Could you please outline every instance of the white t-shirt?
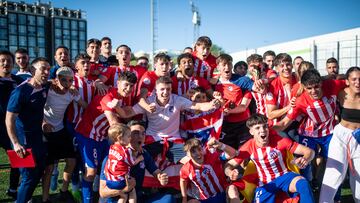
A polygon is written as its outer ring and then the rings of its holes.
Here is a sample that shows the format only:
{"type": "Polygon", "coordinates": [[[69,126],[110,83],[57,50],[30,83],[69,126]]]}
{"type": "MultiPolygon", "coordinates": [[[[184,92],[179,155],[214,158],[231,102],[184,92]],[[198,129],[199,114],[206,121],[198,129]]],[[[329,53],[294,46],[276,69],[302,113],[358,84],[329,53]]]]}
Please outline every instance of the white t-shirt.
{"type": "Polygon", "coordinates": [[[76,102],[80,100],[80,95],[74,96],[68,92],[64,94],[58,94],[50,88],[48,95],[46,103],[44,107],[44,119],[47,123],[51,124],[54,128],[53,132],[55,132],[59,131],[64,128],[63,121],[64,116],[66,109],[68,106],[72,101],[76,101],[76,102]]]}
{"type": "Polygon", "coordinates": [[[146,130],[146,134],[151,136],[157,141],[162,140],[162,138],[169,138],[170,141],[176,139],[180,139],[179,127],[180,125],[180,112],[186,109],[190,109],[192,105],[192,101],[189,100],[181,96],[175,95],[176,94],[171,94],[169,102],[164,106],[160,106],[156,101],[156,95],[153,95],[147,98],[146,100],[148,104],[155,103],[156,105],[156,112],[152,113],[148,112],[142,108],[137,103],[132,109],[138,114],[145,114],[148,120],[148,126],[146,130]]]}

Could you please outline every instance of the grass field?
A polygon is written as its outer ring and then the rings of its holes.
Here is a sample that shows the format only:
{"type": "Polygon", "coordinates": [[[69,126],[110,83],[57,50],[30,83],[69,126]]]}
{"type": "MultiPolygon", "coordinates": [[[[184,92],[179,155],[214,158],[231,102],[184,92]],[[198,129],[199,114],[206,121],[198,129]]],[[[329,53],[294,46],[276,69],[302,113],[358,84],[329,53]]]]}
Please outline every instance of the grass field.
{"type": "MultiPolygon", "coordinates": [[[[6,194],[7,188],[8,190],[9,180],[8,181],[9,174],[9,168],[5,167],[6,168],[2,167],[1,169],[0,167],[0,203],[5,202],[13,202],[6,194]]],[[[350,203],[354,202],[352,198],[351,191],[347,181],[346,181],[343,186],[342,191],[342,202],[345,203],[350,203]]],[[[36,203],[41,202],[41,188],[40,184],[39,184],[34,193],[34,201],[32,202],[36,203]]],[[[6,164],[8,163],[8,159],[3,149],[0,149],[0,165],[6,164]]],[[[53,191],[51,197],[50,197],[53,202],[60,202],[55,200],[57,200],[57,198],[58,192],[54,193],[53,191]]],[[[64,166],[63,163],[59,163],[59,169],[61,175],[64,166]]],[[[317,199],[318,195],[319,194],[315,194],[315,199],[317,199]]],[[[58,180],[59,184],[61,184],[61,180],[58,180]]],[[[60,174],[59,177],[60,179],[60,174]]]]}

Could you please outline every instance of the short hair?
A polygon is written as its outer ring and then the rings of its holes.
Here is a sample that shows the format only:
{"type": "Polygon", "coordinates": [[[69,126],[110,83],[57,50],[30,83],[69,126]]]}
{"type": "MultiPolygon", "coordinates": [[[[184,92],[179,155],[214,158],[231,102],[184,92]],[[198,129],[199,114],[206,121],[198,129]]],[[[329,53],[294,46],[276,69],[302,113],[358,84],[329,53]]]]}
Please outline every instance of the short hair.
{"type": "Polygon", "coordinates": [[[195,93],[197,93],[197,92],[206,94],[206,91],[203,87],[199,86],[191,89],[194,90],[195,93]]]}
{"type": "Polygon", "coordinates": [[[63,45],[59,45],[61,46],[56,47],[55,52],[56,55],[57,50],[61,49],[65,49],[68,53],[69,52],[69,48],[63,45]]]}
{"type": "Polygon", "coordinates": [[[198,38],[195,45],[197,46],[202,45],[204,45],[210,47],[212,46],[212,42],[210,38],[207,36],[202,36],[198,38]]]}
{"type": "Polygon", "coordinates": [[[180,65],[180,61],[184,58],[189,58],[194,62],[193,56],[189,53],[183,53],[179,55],[177,59],[177,64],[180,65]]]}
{"type": "Polygon", "coordinates": [[[103,37],[100,41],[102,42],[106,40],[110,41],[111,44],[111,39],[108,37],[107,36],[103,37]]]}
{"type": "Polygon", "coordinates": [[[228,63],[232,63],[233,59],[229,54],[221,54],[217,57],[216,62],[218,64],[220,64],[222,62],[228,63]]]}
{"type": "Polygon", "coordinates": [[[168,76],[163,76],[159,77],[156,81],[156,85],[161,84],[172,84],[172,79],[168,76]]]}
{"type": "Polygon", "coordinates": [[[79,60],[83,59],[87,59],[90,60],[91,58],[88,54],[84,53],[79,53],[75,58],[75,62],[76,64],[79,60]]]}
{"type": "Polygon", "coordinates": [[[190,49],[193,50],[193,48],[191,47],[186,47],[182,50],[185,51],[186,49],[190,49]]]}
{"type": "Polygon", "coordinates": [[[257,113],[256,113],[252,115],[251,115],[249,119],[246,121],[246,125],[249,129],[250,128],[255,125],[260,124],[267,124],[268,122],[268,121],[267,117],[261,114],[257,113]]]}
{"type": "Polygon", "coordinates": [[[264,60],[267,56],[271,56],[275,57],[276,55],[274,51],[270,50],[269,50],[265,52],[264,51],[263,58],[264,60]]]}
{"type": "Polygon", "coordinates": [[[118,66],[118,61],[115,55],[110,55],[107,60],[107,63],[110,65],[114,65],[118,66]]]}
{"type": "Polygon", "coordinates": [[[330,57],[332,58],[327,59],[326,64],[330,63],[334,63],[338,64],[337,58],[336,60],[334,57],[330,57]]]}
{"type": "Polygon", "coordinates": [[[98,45],[100,49],[101,45],[101,43],[98,39],[94,38],[92,38],[87,41],[87,46],[88,48],[90,44],[94,43],[98,45]]]}
{"type": "Polygon", "coordinates": [[[281,53],[277,55],[276,56],[274,60],[274,65],[277,66],[281,64],[281,63],[285,61],[285,62],[289,62],[292,63],[292,59],[290,55],[286,53],[281,53]]]}
{"type": "Polygon", "coordinates": [[[187,140],[184,145],[184,151],[187,152],[191,151],[191,149],[200,147],[201,149],[202,145],[202,144],[200,140],[196,138],[192,138],[188,140],[187,140]]]}
{"type": "Polygon", "coordinates": [[[0,50],[0,55],[6,55],[10,57],[11,57],[11,58],[13,61],[14,63],[15,56],[14,58],[14,54],[7,50],[0,50]]]}
{"type": "Polygon", "coordinates": [[[39,62],[46,62],[50,64],[47,58],[43,57],[39,57],[35,58],[31,63],[31,66],[34,67],[34,65],[38,63],[39,62]]]}
{"type": "Polygon", "coordinates": [[[233,69],[236,69],[238,67],[246,67],[244,68],[248,69],[248,66],[246,62],[244,61],[240,61],[235,64],[233,69]]]}
{"type": "Polygon", "coordinates": [[[147,60],[148,61],[149,61],[148,57],[144,56],[141,56],[137,58],[136,61],[143,59],[147,60]]]}
{"type": "Polygon", "coordinates": [[[170,63],[171,59],[170,56],[165,53],[161,53],[163,52],[156,54],[154,58],[154,63],[155,63],[160,60],[165,61],[169,61],[170,63]]]}
{"type": "Polygon", "coordinates": [[[300,59],[304,61],[304,59],[300,56],[296,56],[293,60],[293,62],[294,64],[296,59],[300,59]]]}
{"type": "Polygon", "coordinates": [[[74,77],[74,73],[72,69],[68,67],[61,67],[56,71],[56,75],[59,79],[60,75],[62,77],[66,77],[66,76],[70,77],[74,77]]]}
{"type": "Polygon", "coordinates": [[[24,54],[29,55],[27,50],[23,48],[20,48],[16,50],[15,53],[15,54],[19,53],[20,54],[24,54]]]}
{"type": "Polygon", "coordinates": [[[345,76],[346,74],[346,78],[349,79],[350,74],[355,71],[360,71],[360,68],[356,66],[352,66],[354,67],[351,67],[347,70],[345,76]]]}
{"type": "Polygon", "coordinates": [[[116,53],[118,50],[118,49],[122,48],[120,47],[125,47],[126,48],[131,52],[132,52],[130,47],[128,45],[122,44],[120,45],[116,48],[116,53]]]}
{"type": "Polygon", "coordinates": [[[136,77],[135,73],[128,71],[126,71],[122,73],[119,76],[118,81],[125,81],[135,84],[137,81],[137,75],[136,77]]]}
{"type": "Polygon", "coordinates": [[[257,54],[252,54],[248,57],[247,58],[246,60],[248,65],[249,64],[252,62],[260,62],[260,64],[263,60],[263,57],[261,55],[257,54]]]}
{"type": "Polygon", "coordinates": [[[122,123],[116,123],[112,125],[111,125],[108,130],[108,136],[111,142],[114,143],[117,139],[118,137],[122,137],[126,132],[130,131],[130,128],[126,125],[122,123]]]}
{"type": "Polygon", "coordinates": [[[146,123],[142,120],[130,120],[127,124],[128,127],[130,128],[130,127],[135,125],[139,125],[145,128],[146,128],[146,123]]]}
{"type": "Polygon", "coordinates": [[[305,71],[301,77],[301,84],[304,84],[302,85],[307,86],[321,83],[321,77],[319,72],[315,69],[309,69],[305,71]]]}

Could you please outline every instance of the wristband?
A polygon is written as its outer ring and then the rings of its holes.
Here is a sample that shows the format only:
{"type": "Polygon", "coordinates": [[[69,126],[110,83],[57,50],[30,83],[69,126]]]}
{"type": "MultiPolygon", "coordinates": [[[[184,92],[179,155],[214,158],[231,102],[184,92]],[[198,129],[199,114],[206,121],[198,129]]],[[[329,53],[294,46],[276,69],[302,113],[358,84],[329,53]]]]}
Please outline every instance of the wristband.
{"type": "Polygon", "coordinates": [[[227,147],[226,146],[223,142],[220,148],[220,150],[224,151],[223,150],[227,147]]]}

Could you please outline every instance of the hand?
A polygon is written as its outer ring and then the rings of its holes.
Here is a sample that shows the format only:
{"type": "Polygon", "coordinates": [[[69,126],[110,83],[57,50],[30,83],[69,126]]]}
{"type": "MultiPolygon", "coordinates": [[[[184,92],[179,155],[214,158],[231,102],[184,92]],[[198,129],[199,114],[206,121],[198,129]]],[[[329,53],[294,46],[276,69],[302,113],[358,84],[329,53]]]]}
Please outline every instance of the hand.
{"type": "Polygon", "coordinates": [[[108,86],[101,82],[97,82],[96,84],[95,82],[95,87],[99,95],[103,95],[102,96],[106,94],[109,88],[108,86]]]}
{"type": "Polygon", "coordinates": [[[185,197],[182,198],[182,203],[187,203],[187,198],[185,197]]]}
{"type": "Polygon", "coordinates": [[[296,97],[292,97],[290,101],[290,106],[291,108],[295,108],[296,104],[296,97]]]}
{"type": "Polygon", "coordinates": [[[229,177],[231,181],[233,181],[237,180],[239,175],[239,171],[237,169],[233,169],[233,171],[232,169],[229,175],[231,175],[229,177]]]}
{"type": "Polygon", "coordinates": [[[158,179],[161,185],[164,186],[168,184],[168,175],[165,173],[160,172],[157,176],[158,179]]]}
{"type": "Polygon", "coordinates": [[[209,148],[213,148],[220,149],[223,144],[223,143],[220,142],[213,137],[211,137],[209,141],[208,140],[207,144],[209,148]]]}
{"type": "Polygon", "coordinates": [[[48,133],[53,132],[54,128],[51,124],[45,122],[42,124],[42,128],[44,133],[48,133]]]}
{"type": "Polygon", "coordinates": [[[213,99],[211,102],[214,109],[218,109],[220,107],[221,103],[218,99],[213,99]]]}
{"type": "Polygon", "coordinates": [[[145,110],[149,112],[150,113],[154,113],[156,110],[156,104],[155,103],[151,103],[151,104],[146,105],[145,110]]]}
{"type": "Polygon", "coordinates": [[[185,78],[184,78],[183,74],[179,71],[177,72],[176,73],[177,80],[182,81],[184,81],[185,78]]]}
{"type": "Polygon", "coordinates": [[[263,81],[259,79],[260,80],[256,80],[255,79],[254,84],[257,90],[260,94],[264,94],[266,89],[264,83],[263,85],[263,81]]]}
{"type": "Polygon", "coordinates": [[[74,96],[78,96],[79,95],[79,91],[75,88],[76,87],[72,85],[69,89],[69,93],[73,95],[74,96]]]}
{"type": "Polygon", "coordinates": [[[308,162],[305,158],[301,157],[299,157],[295,159],[291,162],[296,165],[301,169],[304,169],[308,164],[308,162]]]}
{"type": "Polygon", "coordinates": [[[14,150],[16,153],[20,158],[24,158],[26,154],[26,150],[25,149],[21,144],[18,143],[13,145],[14,146],[14,150]]]}
{"type": "Polygon", "coordinates": [[[106,104],[107,106],[108,107],[112,109],[113,109],[119,105],[120,105],[120,101],[117,99],[113,99],[113,100],[109,102],[106,104]]]}
{"type": "Polygon", "coordinates": [[[137,157],[137,162],[140,162],[144,160],[144,159],[143,155],[141,155],[137,157]]]}
{"type": "Polygon", "coordinates": [[[125,177],[126,185],[126,186],[123,190],[123,192],[129,192],[136,186],[136,182],[135,178],[129,177],[131,176],[127,176],[125,177]]]}
{"type": "Polygon", "coordinates": [[[213,97],[216,99],[221,100],[222,98],[222,96],[220,92],[216,91],[213,92],[213,97]]]}

